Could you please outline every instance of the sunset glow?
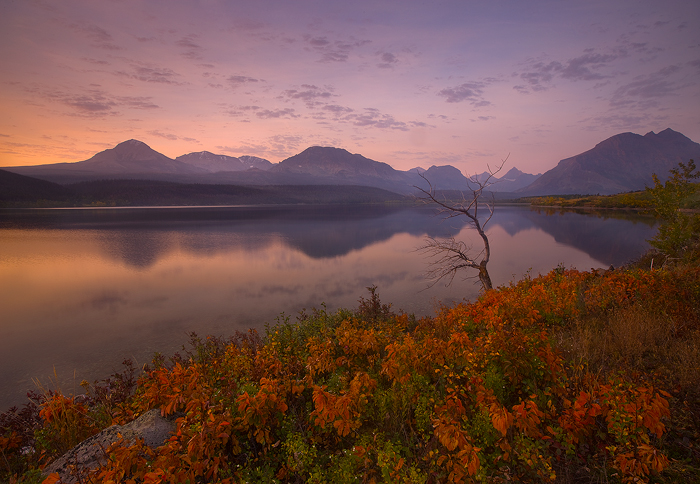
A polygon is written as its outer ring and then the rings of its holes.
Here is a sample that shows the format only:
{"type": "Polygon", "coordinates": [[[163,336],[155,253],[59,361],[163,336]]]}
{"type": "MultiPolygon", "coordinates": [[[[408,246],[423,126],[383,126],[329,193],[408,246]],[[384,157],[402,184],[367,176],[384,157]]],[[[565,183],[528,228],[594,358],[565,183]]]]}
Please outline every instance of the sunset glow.
{"type": "Polygon", "coordinates": [[[697,29],[700,3],[681,0],[662,2],[623,0],[501,2],[453,1],[299,1],[27,0],[0,4],[0,167],[80,161],[130,138],[138,139],[169,157],[202,150],[234,156],[256,155],[276,163],[313,145],[336,146],[404,170],[412,167],[451,164],[471,174],[511,154],[509,164],[531,173],[545,172],[562,159],[592,148],[597,142],[624,131],[643,133],[671,128],[700,142],[700,36],[697,29]]]}

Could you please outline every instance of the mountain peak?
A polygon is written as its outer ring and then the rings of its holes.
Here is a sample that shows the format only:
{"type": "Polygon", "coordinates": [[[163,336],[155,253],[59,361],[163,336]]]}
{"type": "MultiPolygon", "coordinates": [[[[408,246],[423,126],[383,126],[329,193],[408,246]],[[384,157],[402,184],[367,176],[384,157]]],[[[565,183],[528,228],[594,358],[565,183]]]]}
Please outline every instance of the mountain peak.
{"type": "Polygon", "coordinates": [[[253,168],[264,170],[269,169],[272,164],[267,160],[260,158],[248,156],[234,157],[226,155],[212,153],[208,151],[200,151],[178,156],[176,160],[192,165],[212,173],[221,172],[244,171],[253,168]]]}
{"type": "Polygon", "coordinates": [[[522,190],[523,193],[541,195],[574,194],[610,194],[643,189],[652,183],[652,173],[657,173],[664,180],[669,170],[678,164],[700,156],[700,144],[694,142],[682,134],[668,128],[656,134],[652,131],[643,136],[628,132],[615,135],[599,143],[593,148],[577,155],[560,161],[558,165],[540,177],[536,182],[522,190]]]}
{"type": "Polygon", "coordinates": [[[130,139],[118,144],[117,146],[122,145],[141,145],[148,146],[147,144],[139,140],[134,139],[130,139]]]}
{"type": "Polygon", "coordinates": [[[147,144],[141,141],[135,139],[131,139],[120,143],[116,145],[113,149],[126,149],[141,148],[145,148],[152,149],[147,144]]]}
{"type": "Polygon", "coordinates": [[[379,179],[395,181],[404,180],[404,174],[395,170],[390,165],[367,158],[359,154],[353,154],[343,148],[312,146],[300,153],[284,160],[270,168],[274,173],[303,174],[319,177],[338,177],[346,183],[360,184],[365,183],[370,179],[374,180],[379,179]]]}
{"type": "Polygon", "coordinates": [[[515,167],[512,167],[502,178],[512,179],[524,174],[525,173],[515,167]]]}

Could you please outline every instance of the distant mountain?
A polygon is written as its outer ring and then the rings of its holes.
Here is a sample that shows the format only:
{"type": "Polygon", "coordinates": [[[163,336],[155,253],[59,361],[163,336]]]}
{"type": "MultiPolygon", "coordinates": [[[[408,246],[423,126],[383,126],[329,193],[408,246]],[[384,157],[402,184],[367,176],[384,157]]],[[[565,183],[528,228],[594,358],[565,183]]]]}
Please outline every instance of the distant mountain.
{"type": "Polygon", "coordinates": [[[0,205],[16,205],[29,204],[40,201],[47,202],[63,202],[68,200],[72,195],[71,191],[63,186],[55,183],[26,176],[0,169],[0,205]]]}
{"type": "MultiPolygon", "coordinates": [[[[450,165],[438,166],[433,165],[429,169],[424,171],[421,175],[431,183],[433,190],[467,190],[468,188],[467,178],[456,168],[450,165]]],[[[416,186],[427,188],[424,181],[421,179],[421,183],[416,184],[416,186]]]]}
{"type": "Polygon", "coordinates": [[[404,180],[402,173],[385,163],[375,161],[358,154],[351,154],[346,150],[338,148],[314,146],[309,148],[298,154],[284,160],[270,169],[274,173],[291,173],[306,174],[319,177],[336,177],[350,179],[358,177],[367,177],[398,180],[404,180]]]}
{"type": "Polygon", "coordinates": [[[493,184],[489,188],[490,191],[497,192],[514,192],[531,184],[540,177],[543,175],[539,174],[531,174],[525,173],[514,167],[501,177],[496,179],[493,184]]]}
{"type": "Polygon", "coordinates": [[[253,156],[248,155],[244,155],[238,157],[247,169],[253,169],[266,170],[270,169],[274,164],[265,159],[253,156]]]}
{"type": "Polygon", "coordinates": [[[700,144],[669,128],[658,133],[650,132],[643,136],[632,133],[624,133],[616,135],[603,141],[590,150],[575,156],[560,161],[556,167],[545,173],[531,184],[517,191],[522,195],[594,194],[611,194],[642,189],[652,184],[652,173],[656,173],[664,181],[669,171],[680,162],[687,162],[691,159],[700,160],[700,144]]]}
{"type": "Polygon", "coordinates": [[[70,182],[90,179],[109,178],[145,178],[164,175],[177,176],[202,174],[208,172],[204,169],[172,159],[152,149],[143,142],[133,139],[121,143],[114,147],[98,153],[89,159],[73,163],[63,163],[18,167],[7,167],[8,171],[38,178],[61,182],[70,182]]]}
{"type": "Polygon", "coordinates": [[[338,148],[314,146],[309,148],[298,154],[284,160],[270,168],[269,173],[299,179],[314,179],[313,183],[371,186],[404,193],[409,190],[416,178],[421,179],[415,175],[396,170],[388,164],[375,161],[358,154],[352,154],[346,150],[338,148]]]}
{"type": "Polygon", "coordinates": [[[496,193],[511,193],[529,185],[541,176],[541,174],[536,175],[525,173],[514,167],[509,170],[504,176],[498,177],[498,173],[493,175],[487,171],[469,177],[469,180],[475,180],[476,182],[488,184],[488,191],[496,193]]]}
{"type": "MultiPolygon", "coordinates": [[[[143,179],[184,183],[269,186],[276,185],[353,185],[379,188],[401,194],[415,193],[415,186],[427,188],[426,177],[436,190],[469,190],[466,179],[459,170],[449,165],[433,166],[426,170],[418,167],[407,171],[396,170],[391,166],[339,148],[314,146],[277,164],[252,156],[230,157],[205,151],[183,155],[173,159],[157,152],[141,141],[129,140],[80,162],[32,166],[6,167],[6,171],[64,184],[93,180],[116,179],[143,179]]],[[[651,174],[656,173],[663,179],[671,168],[690,159],[700,160],[700,145],[669,128],[657,134],[651,132],[643,136],[631,133],[622,133],[603,141],[587,152],[561,161],[557,166],[543,175],[530,175],[512,167],[503,177],[493,177],[490,191],[498,193],[500,197],[558,194],[607,194],[642,189],[651,182],[651,174]]],[[[481,180],[489,174],[485,172],[476,177],[481,180]]]]}
{"type": "Polygon", "coordinates": [[[211,173],[226,171],[244,171],[253,168],[264,170],[269,169],[273,164],[267,160],[252,156],[233,157],[225,155],[219,155],[206,151],[200,151],[187,154],[176,157],[177,160],[205,170],[211,173]]]}

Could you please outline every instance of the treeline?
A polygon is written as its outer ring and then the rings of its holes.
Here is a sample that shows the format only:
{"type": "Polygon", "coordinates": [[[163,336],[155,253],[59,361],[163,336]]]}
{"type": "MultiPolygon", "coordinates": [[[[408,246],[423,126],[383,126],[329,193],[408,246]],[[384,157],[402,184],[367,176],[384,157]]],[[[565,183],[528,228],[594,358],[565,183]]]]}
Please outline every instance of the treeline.
{"type": "MultiPolygon", "coordinates": [[[[565,208],[594,208],[606,209],[611,208],[626,209],[652,210],[657,206],[653,191],[653,186],[646,190],[610,195],[566,195],[531,197],[519,199],[520,201],[527,202],[534,206],[565,208]]],[[[700,209],[700,183],[689,183],[689,189],[679,204],[681,209],[695,210],[700,209]]]]}
{"type": "Polygon", "coordinates": [[[529,202],[533,206],[553,207],[562,208],[597,208],[604,209],[608,208],[625,209],[642,209],[646,210],[653,207],[653,201],[651,195],[644,191],[633,192],[611,195],[566,195],[534,197],[528,197],[521,200],[529,202]]]}
{"type": "Polygon", "coordinates": [[[118,206],[182,206],[205,205],[232,205],[338,203],[379,203],[402,202],[407,199],[401,195],[378,188],[346,185],[342,186],[308,185],[248,186],[205,184],[186,184],[171,182],[147,180],[102,180],[76,183],[65,186],[0,170],[0,207],[33,207],[118,206]]]}

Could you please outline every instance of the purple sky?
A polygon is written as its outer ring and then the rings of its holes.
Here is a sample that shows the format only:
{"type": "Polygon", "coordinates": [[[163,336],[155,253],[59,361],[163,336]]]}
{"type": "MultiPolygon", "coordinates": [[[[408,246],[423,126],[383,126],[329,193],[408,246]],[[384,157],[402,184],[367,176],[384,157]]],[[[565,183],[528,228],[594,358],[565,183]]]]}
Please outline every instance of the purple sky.
{"type": "Polygon", "coordinates": [[[0,6],[0,167],[83,160],[132,137],[171,157],[202,150],[231,155],[257,155],[276,163],[313,145],[336,146],[403,169],[451,164],[472,175],[510,154],[508,165],[532,173],[547,171],[562,159],[589,149],[603,139],[627,130],[641,134],[670,127],[700,142],[700,2],[688,0],[578,0],[402,1],[132,0],[2,0],[0,6]]]}

